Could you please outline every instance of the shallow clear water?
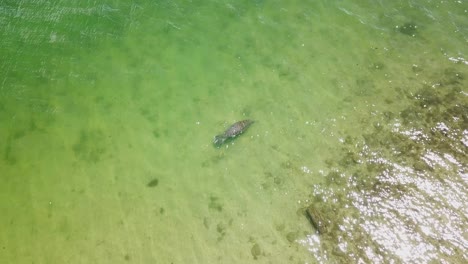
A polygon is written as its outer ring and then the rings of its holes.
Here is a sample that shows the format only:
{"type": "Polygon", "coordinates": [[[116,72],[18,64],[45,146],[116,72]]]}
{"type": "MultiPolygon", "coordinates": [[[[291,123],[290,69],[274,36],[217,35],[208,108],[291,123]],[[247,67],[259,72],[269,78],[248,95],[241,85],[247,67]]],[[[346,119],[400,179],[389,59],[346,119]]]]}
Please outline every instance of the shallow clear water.
{"type": "Polygon", "coordinates": [[[0,2],[0,173],[0,263],[429,263],[462,263],[468,259],[468,191],[468,84],[468,4],[464,1],[222,1],[115,1],[89,2],[32,0],[0,2]],[[244,134],[218,149],[211,141],[233,122],[248,118],[256,121],[244,134]]]}

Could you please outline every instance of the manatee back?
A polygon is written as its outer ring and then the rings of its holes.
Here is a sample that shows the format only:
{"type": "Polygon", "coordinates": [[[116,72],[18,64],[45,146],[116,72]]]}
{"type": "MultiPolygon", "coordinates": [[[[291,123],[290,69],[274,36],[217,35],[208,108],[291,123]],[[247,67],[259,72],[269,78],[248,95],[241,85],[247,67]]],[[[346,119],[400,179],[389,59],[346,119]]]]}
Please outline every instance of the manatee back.
{"type": "Polygon", "coordinates": [[[234,137],[244,132],[253,122],[252,120],[244,120],[237,122],[232,125],[225,131],[224,135],[227,137],[234,137]]]}

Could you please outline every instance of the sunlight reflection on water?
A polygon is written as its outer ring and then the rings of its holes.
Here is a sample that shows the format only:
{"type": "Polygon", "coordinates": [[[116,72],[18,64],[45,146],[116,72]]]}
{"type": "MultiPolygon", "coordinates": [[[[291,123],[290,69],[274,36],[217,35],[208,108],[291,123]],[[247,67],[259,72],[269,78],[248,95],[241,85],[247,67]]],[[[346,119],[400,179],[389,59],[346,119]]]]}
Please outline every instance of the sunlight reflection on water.
{"type": "MultiPolygon", "coordinates": [[[[327,174],[323,172],[332,184],[327,188],[333,188],[334,193],[323,189],[315,190],[316,195],[323,204],[315,206],[328,216],[331,221],[337,223],[325,235],[318,237],[310,236],[301,241],[319,260],[322,254],[343,260],[382,263],[396,261],[426,263],[436,259],[442,263],[461,263],[468,255],[465,251],[468,246],[468,240],[466,228],[468,209],[466,205],[468,198],[466,191],[468,183],[466,175],[467,161],[466,144],[467,126],[466,95],[460,90],[462,82],[454,81],[452,85],[423,88],[407,95],[408,109],[403,110],[385,126],[375,125],[373,130],[364,135],[362,139],[341,136],[338,140],[344,145],[342,161],[330,162],[332,171],[327,174]],[[338,179],[347,178],[345,190],[341,190],[338,179]],[[316,250],[319,244],[324,252],[316,250]]],[[[380,124],[386,117],[377,111],[370,111],[368,123],[380,124]]]]}

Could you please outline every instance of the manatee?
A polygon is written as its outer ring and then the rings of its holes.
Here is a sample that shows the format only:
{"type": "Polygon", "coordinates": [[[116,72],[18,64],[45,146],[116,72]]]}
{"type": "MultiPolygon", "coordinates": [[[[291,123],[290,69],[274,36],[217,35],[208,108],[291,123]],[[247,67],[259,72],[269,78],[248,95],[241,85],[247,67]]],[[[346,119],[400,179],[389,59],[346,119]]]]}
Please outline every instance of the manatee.
{"type": "Polygon", "coordinates": [[[243,133],[254,121],[250,120],[243,120],[237,122],[233,124],[222,134],[215,136],[214,141],[213,140],[214,145],[218,147],[222,145],[225,141],[231,138],[234,138],[239,135],[243,133]]]}

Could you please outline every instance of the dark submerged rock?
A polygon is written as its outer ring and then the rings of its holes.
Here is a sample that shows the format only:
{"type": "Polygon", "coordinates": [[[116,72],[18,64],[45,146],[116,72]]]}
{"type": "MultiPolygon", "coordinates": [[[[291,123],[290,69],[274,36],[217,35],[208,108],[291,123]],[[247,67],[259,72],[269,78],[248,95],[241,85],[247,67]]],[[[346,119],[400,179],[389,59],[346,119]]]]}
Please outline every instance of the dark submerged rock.
{"type": "Polygon", "coordinates": [[[318,232],[318,233],[322,235],[328,233],[330,230],[329,223],[328,221],[319,209],[317,208],[312,204],[313,205],[308,206],[305,211],[307,217],[310,222],[318,232]]]}

